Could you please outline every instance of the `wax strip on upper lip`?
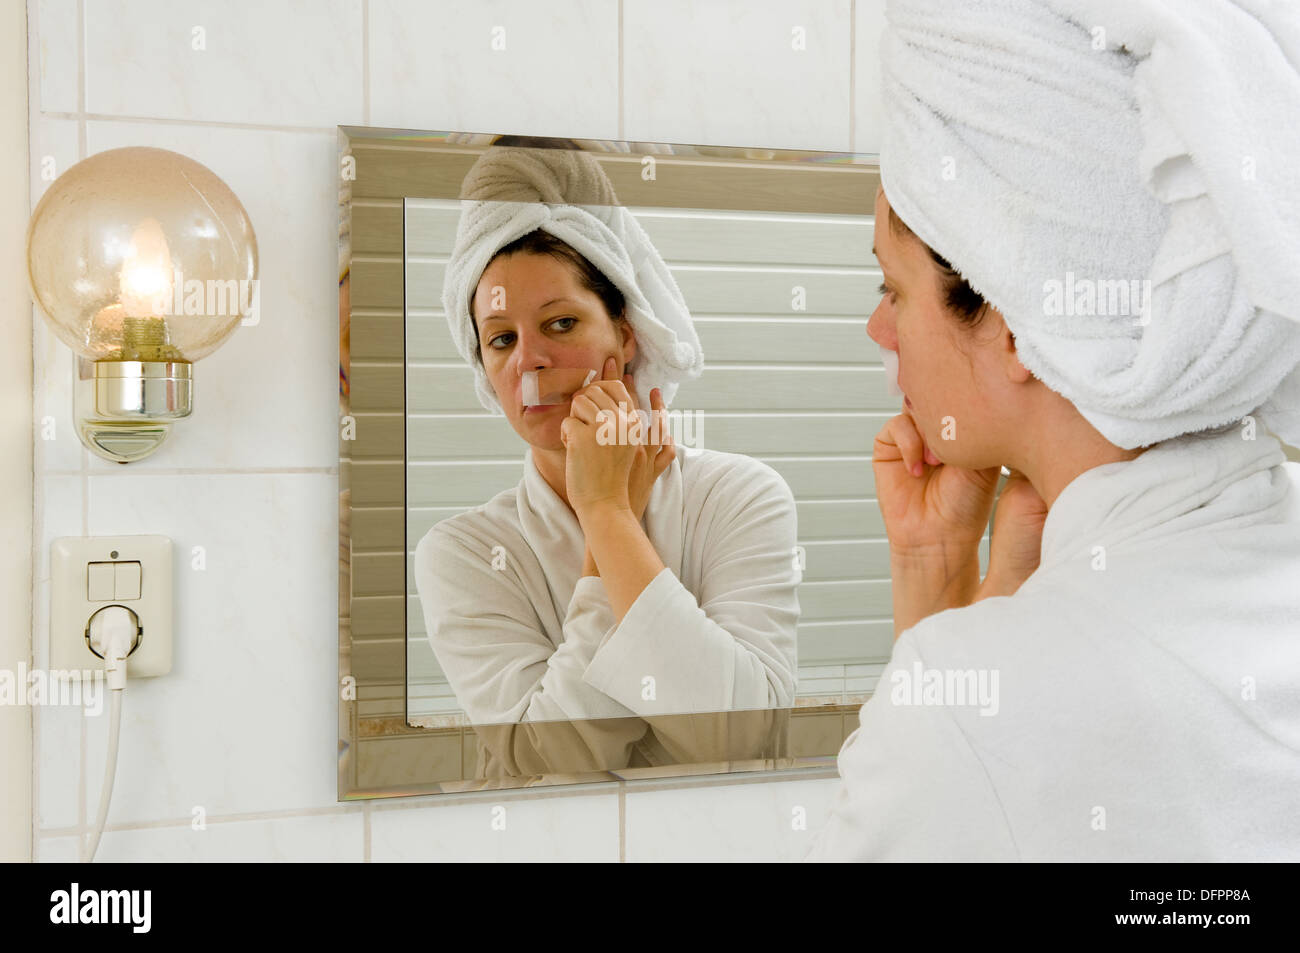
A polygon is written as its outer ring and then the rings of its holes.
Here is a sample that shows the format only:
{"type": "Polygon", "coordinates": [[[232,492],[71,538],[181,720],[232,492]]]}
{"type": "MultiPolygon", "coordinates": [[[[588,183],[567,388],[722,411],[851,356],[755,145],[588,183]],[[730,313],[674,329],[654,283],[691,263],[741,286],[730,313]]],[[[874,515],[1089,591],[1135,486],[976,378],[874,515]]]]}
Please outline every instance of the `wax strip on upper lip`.
{"type": "Polygon", "coordinates": [[[897,351],[881,347],[882,362],[885,370],[888,393],[892,396],[901,396],[902,392],[897,383],[898,379],[899,360],[897,351]]]}
{"type": "Polygon", "coordinates": [[[573,393],[589,384],[595,379],[597,372],[586,368],[548,368],[538,371],[525,371],[522,376],[522,400],[525,406],[543,406],[563,403],[571,397],[573,393]]]}

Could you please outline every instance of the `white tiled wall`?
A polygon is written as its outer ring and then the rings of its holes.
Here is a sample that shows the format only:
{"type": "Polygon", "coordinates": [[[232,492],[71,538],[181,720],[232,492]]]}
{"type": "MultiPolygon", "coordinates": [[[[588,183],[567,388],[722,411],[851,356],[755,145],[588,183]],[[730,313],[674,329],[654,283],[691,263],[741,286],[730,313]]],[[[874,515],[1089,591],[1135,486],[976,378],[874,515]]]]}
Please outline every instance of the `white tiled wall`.
{"type": "MultiPolygon", "coordinates": [[[[175,667],[169,678],[133,682],[126,696],[122,748],[102,860],[799,859],[827,814],[837,782],[831,778],[720,784],[687,782],[336,804],[336,552],[336,124],[873,152],[877,126],[875,46],[884,0],[511,0],[30,0],[32,202],[47,188],[44,159],[60,171],[91,153],[126,145],[153,145],[185,153],[210,167],[233,187],[253,218],[261,253],[262,318],[196,367],[196,409],[151,459],[125,468],[87,455],[71,431],[72,354],[35,321],[36,511],[35,664],[48,658],[48,542],[59,535],[158,533],[173,538],[177,558],[175,667]],[[55,421],[55,439],[40,440],[44,418],[55,421]]],[[[94,818],[105,757],[107,718],[89,719],[70,709],[42,708],[36,720],[35,821],[38,859],[76,859],[76,835],[94,818]]]]}

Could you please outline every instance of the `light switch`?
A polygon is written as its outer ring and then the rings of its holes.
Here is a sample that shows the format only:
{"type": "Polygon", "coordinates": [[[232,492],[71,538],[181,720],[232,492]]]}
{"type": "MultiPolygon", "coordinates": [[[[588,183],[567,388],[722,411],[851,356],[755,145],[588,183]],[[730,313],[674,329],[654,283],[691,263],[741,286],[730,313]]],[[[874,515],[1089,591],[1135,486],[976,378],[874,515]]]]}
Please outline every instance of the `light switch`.
{"type": "Polygon", "coordinates": [[[132,600],[139,599],[141,594],[141,564],[137,561],[114,562],[115,576],[115,598],[119,600],[132,600]]]}
{"type": "Polygon", "coordinates": [[[115,599],[115,571],[113,562],[93,562],[88,564],[87,571],[87,599],[92,602],[109,601],[115,599]]]}
{"type": "Polygon", "coordinates": [[[128,674],[131,678],[164,676],[171,671],[173,652],[173,548],[170,539],[154,534],[92,537],[61,537],[51,541],[48,669],[80,673],[80,678],[104,669],[105,661],[90,648],[89,629],[102,608],[115,602],[127,607],[136,617],[139,641],[128,662],[128,674]]]}

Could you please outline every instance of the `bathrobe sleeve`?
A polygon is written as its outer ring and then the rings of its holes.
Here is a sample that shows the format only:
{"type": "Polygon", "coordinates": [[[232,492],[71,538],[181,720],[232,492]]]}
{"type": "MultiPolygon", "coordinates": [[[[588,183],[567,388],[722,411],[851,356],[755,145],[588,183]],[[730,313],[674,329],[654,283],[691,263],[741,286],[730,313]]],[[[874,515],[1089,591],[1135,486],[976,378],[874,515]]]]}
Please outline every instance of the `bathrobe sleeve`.
{"type": "Polygon", "coordinates": [[[614,622],[597,577],[580,578],[563,621],[564,641],[557,647],[549,638],[511,564],[496,571],[471,540],[445,524],[437,525],[422,539],[416,550],[415,571],[431,645],[461,706],[507,774],[526,774],[599,770],[627,766],[632,746],[646,733],[647,723],[581,679],[596,649],[596,639],[614,622]]]}
{"type": "Polygon", "coordinates": [[[910,675],[922,661],[912,637],[918,626],[902,633],[873,696],[860,710],[860,725],[845,741],[837,758],[841,784],[830,819],[815,841],[807,861],[1012,861],[1020,859],[1003,807],[986,770],[950,709],[937,705],[893,703],[894,672],[910,675]]]}
{"type": "Polygon", "coordinates": [[[793,495],[782,477],[764,463],[738,455],[728,455],[719,473],[700,489],[696,529],[700,577],[698,598],[666,567],[645,588],[619,623],[604,634],[584,676],[586,683],[642,717],[683,712],[709,712],[792,707],[796,683],[796,629],[799,613],[797,589],[801,574],[796,558],[797,521],[793,495]]]}

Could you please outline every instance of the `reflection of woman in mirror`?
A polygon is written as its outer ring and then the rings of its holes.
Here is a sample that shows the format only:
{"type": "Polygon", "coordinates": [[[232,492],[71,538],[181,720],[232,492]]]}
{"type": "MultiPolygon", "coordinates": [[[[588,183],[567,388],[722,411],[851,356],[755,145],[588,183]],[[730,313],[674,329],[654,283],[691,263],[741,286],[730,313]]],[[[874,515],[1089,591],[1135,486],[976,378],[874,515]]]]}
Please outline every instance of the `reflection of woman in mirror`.
{"type": "MultiPolygon", "coordinates": [[[[444,302],[454,339],[473,368],[481,402],[502,413],[528,447],[523,481],[481,506],[436,524],[417,546],[415,574],[431,645],[462,707],[480,729],[480,775],[570,772],[678,762],[774,756],[771,711],[794,705],[797,618],[796,513],[790,489],[770,467],[747,456],[680,446],[649,432],[646,443],[608,437],[636,432],[634,410],[664,410],[680,382],[698,376],[703,361],[688,310],[657,252],[625,208],[485,202],[467,205],[446,279],[444,302]],[[580,378],[560,403],[525,406],[525,373],[570,368],[580,378]],[[707,726],[683,712],[743,712],[707,726]]],[[[554,150],[553,161],[599,170],[589,155],[554,150]]]]}
{"type": "Polygon", "coordinates": [[[876,435],[872,467],[891,552],[896,641],[891,661],[838,758],[844,786],[812,856],[832,860],[1300,860],[1300,464],[1288,463],[1279,439],[1300,445],[1300,178],[1285,162],[1246,178],[1238,151],[1295,159],[1300,76],[1293,5],[1031,0],[970,5],[894,0],[883,44],[885,111],[873,242],[886,284],[867,331],[893,360],[906,408],[876,435]],[[1012,471],[994,514],[988,573],[981,582],[978,552],[1003,465],[1012,471]],[[955,174],[938,182],[941,156],[955,174]]]}

